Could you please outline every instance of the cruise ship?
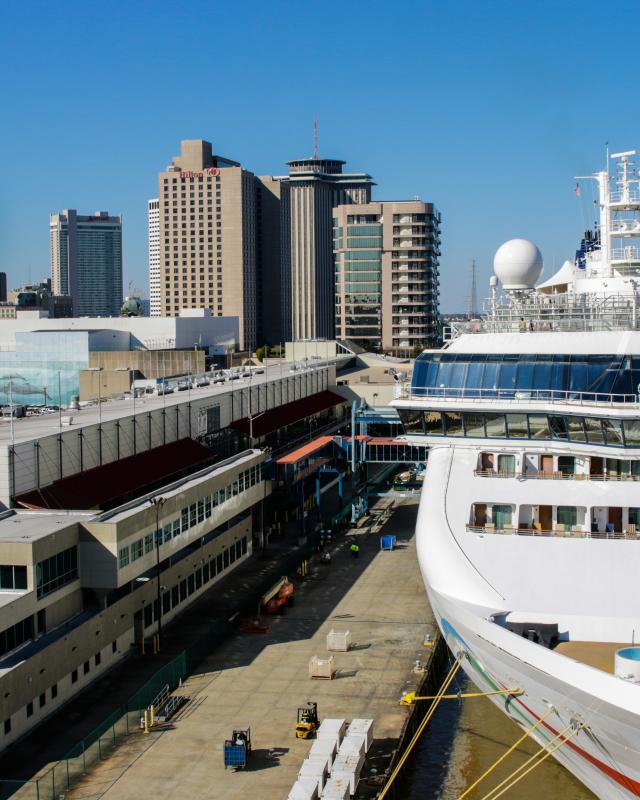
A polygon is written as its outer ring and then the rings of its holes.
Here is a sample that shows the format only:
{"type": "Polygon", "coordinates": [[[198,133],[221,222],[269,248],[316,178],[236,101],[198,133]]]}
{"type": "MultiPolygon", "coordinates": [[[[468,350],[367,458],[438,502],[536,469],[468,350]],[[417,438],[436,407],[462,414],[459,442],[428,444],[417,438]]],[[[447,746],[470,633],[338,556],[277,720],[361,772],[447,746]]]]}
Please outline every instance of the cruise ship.
{"type": "Polygon", "coordinates": [[[418,555],[429,599],[451,653],[481,691],[500,692],[490,698],[543,748],[576,776],[600,799],[640,797],[640,312],[640,187],[636,150],[607,155],[605,168],[591,176],[599,222],[586,235],[575,257],[542,283],[542,255],[531,241],[515,238],[500,247],[495,256],[490,298],[483,318],[460,326],[440,350],[424,352],[416,361],[412,380],[395,401],[409,441],[428,443],[430,450],[417,524],[418,555]]]}

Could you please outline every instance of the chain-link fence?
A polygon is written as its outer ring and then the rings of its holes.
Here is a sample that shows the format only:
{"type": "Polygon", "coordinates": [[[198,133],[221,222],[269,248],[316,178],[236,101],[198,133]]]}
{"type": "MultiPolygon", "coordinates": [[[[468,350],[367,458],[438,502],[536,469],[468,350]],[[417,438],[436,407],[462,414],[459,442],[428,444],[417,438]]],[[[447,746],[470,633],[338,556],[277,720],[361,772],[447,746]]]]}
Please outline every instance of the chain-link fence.
{"type": "Polygon", "coordinates": [[[56,800],[96,763],[108,757],[121,740],[139,726],[141,715],[164,686],[169,685],[172,692],[187,675],[188,651],[184,650],[174,659],[159,670],[122,706],[117,709],[89,734],[74,746],[63,759],[38,778],[28,781],[0,780],[0,796],[2,800],[11,797],[17,800],[56,800]]]}

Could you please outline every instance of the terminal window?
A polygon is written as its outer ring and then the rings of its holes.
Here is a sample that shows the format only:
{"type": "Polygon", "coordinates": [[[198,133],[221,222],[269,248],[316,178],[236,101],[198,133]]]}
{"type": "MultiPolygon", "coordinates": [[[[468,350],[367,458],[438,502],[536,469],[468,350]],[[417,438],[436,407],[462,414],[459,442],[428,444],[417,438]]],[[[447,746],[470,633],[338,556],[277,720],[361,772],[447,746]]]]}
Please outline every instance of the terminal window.
{"type": "Polygon", "coordinates": [[[27,589],[27,579],[26,566],[4,565],[0,565],[0,589],[27,589]]]}
{"type": "Polygon", "coordinates": [[[39,599],[53,592],[74,580],[78,578],[77,546],[74,546],[36,564],[36,575],[37,597],[39,599]]]}

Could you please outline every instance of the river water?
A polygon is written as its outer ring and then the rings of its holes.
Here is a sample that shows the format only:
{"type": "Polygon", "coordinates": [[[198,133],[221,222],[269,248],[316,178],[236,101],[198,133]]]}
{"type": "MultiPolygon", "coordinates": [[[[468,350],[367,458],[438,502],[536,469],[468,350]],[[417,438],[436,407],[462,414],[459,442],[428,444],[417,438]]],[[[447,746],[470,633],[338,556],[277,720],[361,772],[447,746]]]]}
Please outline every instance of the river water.
{"type": "MultiPolygon", "coordinates": [[[[522,735],[522,730],[512,722],[486,698],[473,698],[465,700],[443,700],[417,747],[411,775],[407,782],[406,800],[455,800],[522,735]]],[[[595,800],[595,796],[550,756],[504,796],[518,800],[595,800]]],[[[486,779],[469,796],[469,800],[480,798],[536,752],[539,748],[533,740],[527,739],[486,779]]],[[[476,691],[466,678],[460,678],[457,689],[476,691]]]]}

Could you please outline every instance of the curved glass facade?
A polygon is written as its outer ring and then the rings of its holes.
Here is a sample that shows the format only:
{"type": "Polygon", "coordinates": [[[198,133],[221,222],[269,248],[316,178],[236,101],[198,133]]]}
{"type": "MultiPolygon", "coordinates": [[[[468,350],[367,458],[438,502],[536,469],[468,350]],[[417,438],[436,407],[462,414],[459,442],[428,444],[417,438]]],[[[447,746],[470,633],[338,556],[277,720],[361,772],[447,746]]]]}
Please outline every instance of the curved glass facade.
{"type": "Polygon", "coordinates": [[[547,391],[549,398],[574,393],[610,396],[614,400],[638,393],[640,381],[640,358],[622,355],[504,354],[474,354],[425,352],[419,356],[415,363],[412,382],[412,394],[418,396],[485,397],[515,397],[517,393],[535,392],[536,398],[544,398],[547,391]]]}
{"type": "Polygon", "coordinates": [[[556,440],[607,446],[640,448],[640,419],[618,419],[560,414],[532,413],[503,413],[446,411],[402,409],[398,410],[406,435],[418,435],[502,439],[556,440]]]}

